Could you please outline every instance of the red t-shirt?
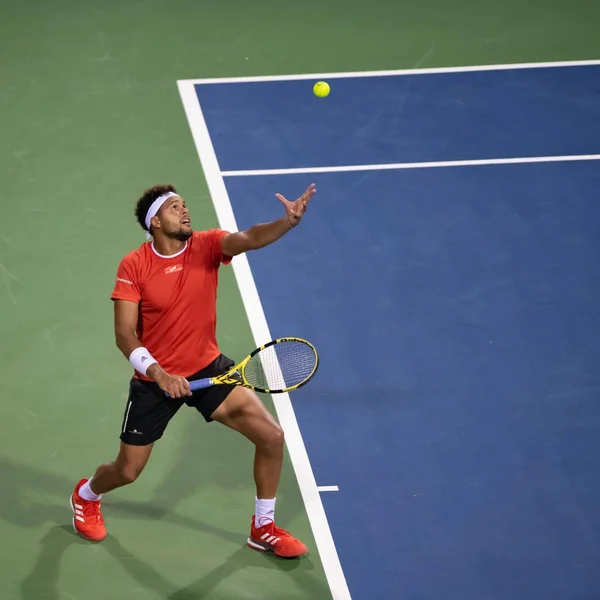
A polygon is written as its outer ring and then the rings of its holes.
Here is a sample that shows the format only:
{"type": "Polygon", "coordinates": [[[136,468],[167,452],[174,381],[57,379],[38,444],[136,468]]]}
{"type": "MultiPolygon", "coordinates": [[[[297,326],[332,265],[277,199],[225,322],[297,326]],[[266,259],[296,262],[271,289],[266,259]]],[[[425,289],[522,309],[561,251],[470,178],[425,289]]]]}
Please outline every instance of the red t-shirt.
{"type": "MultiPolygon", "coordinates": [[[[116,281],[111,300],[126,300],[139,304],[139,316],[136,334],[142,343],[167,373],[188,377],[210,364],[220,353],[216,338],[216,308],[219,264],[229,264],[232,259],[221,252],[221,240],[229,232],[219,229],[193,233],[182,252],[171,256],[161,256],[155,250],[149,241],[125,256],[118,267],[116,281]]],[[[141,379],[150,379],[134,370],[134,376],[141,379]]]]}

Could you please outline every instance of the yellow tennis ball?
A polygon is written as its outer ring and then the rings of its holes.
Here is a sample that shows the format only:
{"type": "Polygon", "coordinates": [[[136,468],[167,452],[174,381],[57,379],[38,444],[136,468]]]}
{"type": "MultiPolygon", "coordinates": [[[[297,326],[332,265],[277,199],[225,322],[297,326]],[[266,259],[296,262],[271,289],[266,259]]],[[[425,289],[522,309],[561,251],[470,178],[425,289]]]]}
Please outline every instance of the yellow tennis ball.
{"type": "Polygon", "coordinates": [[[328,83],[320,81],[314,85],[313,90],[314,94],[318,97],[325,97],[329,95],[330,91],[330,87],[328,83]]]}

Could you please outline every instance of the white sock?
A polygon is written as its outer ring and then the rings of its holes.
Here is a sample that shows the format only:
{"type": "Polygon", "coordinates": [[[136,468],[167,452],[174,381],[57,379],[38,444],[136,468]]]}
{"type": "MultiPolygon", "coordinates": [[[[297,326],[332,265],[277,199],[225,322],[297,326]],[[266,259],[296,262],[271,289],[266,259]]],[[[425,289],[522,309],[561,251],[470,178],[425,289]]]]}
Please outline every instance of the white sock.
{"type": "Polygon", "coordinates": [[[85,500],[90,501],[99,501],[103,495],[97,495],[91,490],[90,486],[91,478],[86,483],[82,485],[79,491],[79,496],[85,500]]]}
{"type": "Polygon", "coordinates": [[[259,528],[269,523],[274,521],[275,504],[276,500],[275,498],[271,499],[263,499],[255,498],[255,525],[259,528]]]}

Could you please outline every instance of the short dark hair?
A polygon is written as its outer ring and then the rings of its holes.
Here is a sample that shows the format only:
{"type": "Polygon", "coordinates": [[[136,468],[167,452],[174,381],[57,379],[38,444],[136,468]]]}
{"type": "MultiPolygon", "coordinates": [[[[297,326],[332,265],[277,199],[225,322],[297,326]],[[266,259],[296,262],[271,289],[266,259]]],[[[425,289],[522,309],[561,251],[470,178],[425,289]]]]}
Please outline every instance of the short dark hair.
{"type": "Polygon", "coordinates": [[[169,192],[177,193],[177,192],[174,186],[169,184],[170,185],[157,185],[145,190],[142,196],[138,200],[135,207],[135,215],[140,225],[144,230],[148,231],[145,222],[146,215],[150,207],[155,200],[162,195],[169,192]]]}

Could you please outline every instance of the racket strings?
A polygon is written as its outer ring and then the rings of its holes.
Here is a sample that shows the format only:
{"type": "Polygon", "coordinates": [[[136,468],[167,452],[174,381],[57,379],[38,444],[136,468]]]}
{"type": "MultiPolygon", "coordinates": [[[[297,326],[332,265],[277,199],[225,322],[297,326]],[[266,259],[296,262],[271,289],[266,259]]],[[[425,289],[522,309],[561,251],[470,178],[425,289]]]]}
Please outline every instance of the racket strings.
{"type": "Polygon", "coordinates": [[[305,343],[294,340],[289,340],[272,345],[262,350],[252,357],[245,367],[244,376],[251,385],[258,388],[273,390],[292,388],[306,381],[314,372],[317,361],[317,357],[312,347],[305,343]]]}

